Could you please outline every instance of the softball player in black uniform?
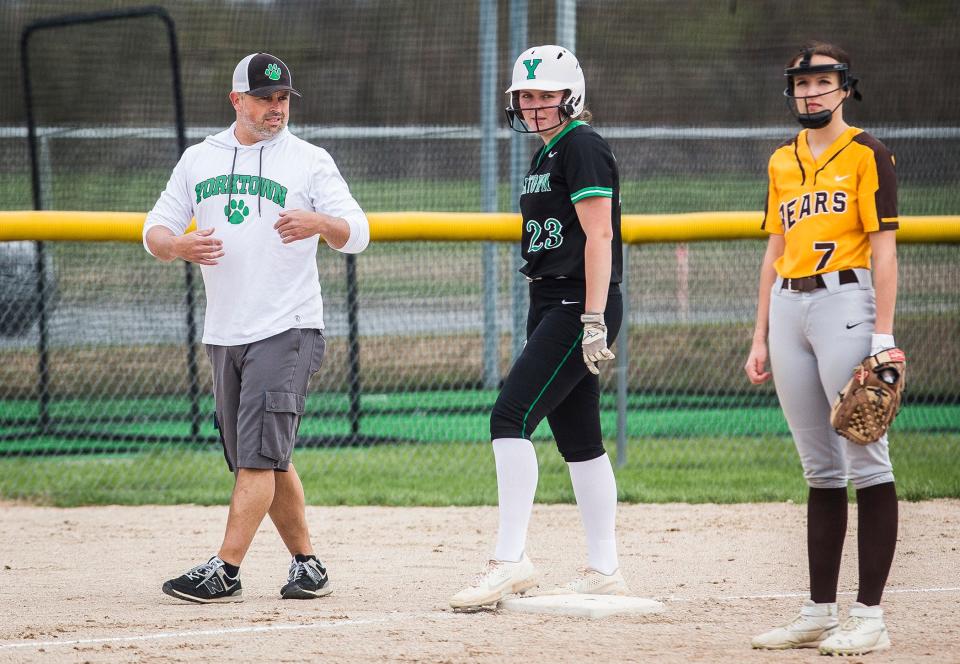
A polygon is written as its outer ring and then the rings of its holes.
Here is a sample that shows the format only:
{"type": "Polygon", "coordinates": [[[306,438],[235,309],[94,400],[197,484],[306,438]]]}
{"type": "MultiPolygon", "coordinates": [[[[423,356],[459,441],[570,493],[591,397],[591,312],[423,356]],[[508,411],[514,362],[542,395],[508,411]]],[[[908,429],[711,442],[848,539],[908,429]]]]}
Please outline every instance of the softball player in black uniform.
{"type": "Polygon", "coordinates": [[[850,96],[859,97],[846,52],[830,44],[814,43],[803,49],[786,67],[787,94],[793,111],[805,129],[777,149],[769,160],[769,191],[763,227],[771,234],[761,270],[758,315],[753,344],[745,369],[751,382],[760,384],[772,376],[764,367],[768,354],[779,399],[800,456],[809,490],[806,521],[811,594],[794,621],[753,638],[754,648],[777,649],[818,646],[821,653],[849,655],[890,647],[880,602],[895,550],[898,519],[897,497],[886,437],[865,446],[842,439],[830,424],[831,403],[864,356],[895,346],[892,333],[897,284],[895,232],[898,222],[893,154],[874,137],[844,121],[843,104],[850,96]],[[859,592],[844,623],[838,620],[837,587],[847,523],[847,481],[855,484],[858,507],[859,592]]]}
{"type": "Polygon", "coordinates": [[[526,345],[509,373],[490,418],[498,484],[500,521],[495,555],[471,586],[450,598],[453,608],[464,609],[494,604],[510,593],[524,592],[536,585],[537,571],[525,553],[526,534],[538,478],[537,458],[530,438],[539,423],[546,418],[568,467],[586,533],[589,565],[583,575],[555,592],[625,595],[628,591],[618,567],[615,536],[616,486],[612,468],[603,446],[600,424],[598,363],[615,358],[606,345],[615,339],[622,319],[621,282],[620,193],[617,163],[607,143],[586,122],[590,115],[584,108],[584,78],[574,55],[562,47],[549,45],[530,48],[517,59],[514,67],[507,118],[513,130],[539,134],[545,144],[533,157],[521,191],[523,275],[531,282],[526,345]]]}

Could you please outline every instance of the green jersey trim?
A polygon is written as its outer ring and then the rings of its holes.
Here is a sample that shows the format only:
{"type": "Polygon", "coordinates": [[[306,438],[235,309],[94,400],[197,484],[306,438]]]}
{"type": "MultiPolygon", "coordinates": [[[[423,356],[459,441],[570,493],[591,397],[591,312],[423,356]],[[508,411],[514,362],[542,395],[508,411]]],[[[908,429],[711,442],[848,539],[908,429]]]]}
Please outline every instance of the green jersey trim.
{"type": "Polygon", "coordinates": [[[536,166],[538,168],[544,157],[556,144],[558,141],[570,131],[576,127],[587,124],[576,119],[566,126],[562,131],[552,138],[548,144],[542,149],[538,157],[536,166]]]}
{"type": "Polygon", "coordinates": [[[609,188],[597,186],[592,186],[581,189],[575,192],[570,195],[571,202],[575,203],[587,197],[597,197],[612,198],[613,194],[612,188],[609,188]]]}

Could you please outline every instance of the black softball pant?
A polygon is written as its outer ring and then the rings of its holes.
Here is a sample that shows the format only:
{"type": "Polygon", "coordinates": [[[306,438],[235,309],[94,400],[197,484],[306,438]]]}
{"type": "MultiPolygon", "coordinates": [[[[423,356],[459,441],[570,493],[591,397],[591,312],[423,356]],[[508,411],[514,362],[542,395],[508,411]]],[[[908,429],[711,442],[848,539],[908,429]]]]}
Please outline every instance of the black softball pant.
{"type": "MultiPolygon", "coordinates": [[[[561,453],[566,462],[587,461],[604,455],[600,421],[600,392],[599,377],[589,372],[583,361],[581,344],[583,329],[580,317],[584,312],[585,284],[581,282],[554,279],[531,282],[526,345],[511,368],[491,414],[491,438],[529,438],[545,416],[561,453]]],[[[622,320],[622,299],[618,284],[610,284],[605,313],[608,345],[612,345],[619,331],[622,320]]]]}

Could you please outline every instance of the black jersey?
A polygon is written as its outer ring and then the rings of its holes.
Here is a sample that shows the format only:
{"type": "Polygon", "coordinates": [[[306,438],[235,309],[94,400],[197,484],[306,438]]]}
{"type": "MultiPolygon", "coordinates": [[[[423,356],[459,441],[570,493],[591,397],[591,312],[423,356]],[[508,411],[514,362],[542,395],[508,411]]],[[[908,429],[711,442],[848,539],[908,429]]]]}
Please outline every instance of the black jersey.
{"type": "Polygon", "coordinates": [[[564,278],[585,281],[585,251],[586,237],[573,204],[587,197],[598,196],[612,199],[612,252],[611,283],[620,283],[622,270],[621,215],[619,177],[615,158],[607,142],[588,125],[574,120],[535,155],[521,189],[520,206],[523,221],[522,254],[527,263],[519,270],[529,278],[564,278]]]}

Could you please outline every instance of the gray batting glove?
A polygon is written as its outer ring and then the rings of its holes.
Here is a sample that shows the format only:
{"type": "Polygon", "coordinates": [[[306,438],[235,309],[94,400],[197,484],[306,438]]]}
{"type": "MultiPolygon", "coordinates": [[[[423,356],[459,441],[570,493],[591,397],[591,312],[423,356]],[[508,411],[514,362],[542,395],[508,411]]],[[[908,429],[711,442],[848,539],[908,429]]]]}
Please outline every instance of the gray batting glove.
{"type": "Polygon", "coordinates": [[[606,333],[607,329],[604,323],[604,317],[602,313],[583,313],[580,320],[584,325],[582,343],[583,359],[589,371],[595,375],[599,375],[598,362],[615,359],[615,355],[607,346],[606,333]]]}

